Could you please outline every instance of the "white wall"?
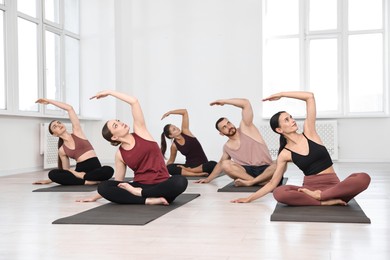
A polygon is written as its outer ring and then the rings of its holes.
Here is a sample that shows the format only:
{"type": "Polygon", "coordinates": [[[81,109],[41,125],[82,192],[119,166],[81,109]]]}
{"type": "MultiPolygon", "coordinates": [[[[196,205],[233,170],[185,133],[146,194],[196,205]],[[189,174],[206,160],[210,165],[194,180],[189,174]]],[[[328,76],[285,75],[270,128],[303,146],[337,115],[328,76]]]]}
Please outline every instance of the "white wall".
{"type": "MultiPolygon", "coordinates": [[[[261,102],[261,0],[124,0],[82,0],[81,11],[84,15],[81,22],[82,43],[81,72],[81,107],[84,113],[90,117],[98,117],[102,120],[85,121],[86,131],[102,162],[112,162],[116,148],[109,145],[101,136],[101,127],[107,119],[116,118],[132,123],[128,106],[109,98],[91,102],[88,98],[101,89],[114,88],[136,96],[140,99],[149,128],[158,142],[163,126],[167,123],[179,124],[177,117],[170,117],[161,122],[161,115],[168,110],[185,107],[189,110],[192,131],[200,139],[209,158],[219,160],[222,146],[226,138],[218,135],[214,127],[215,120],[222,116],[228,116],[237,126],[241,115],[239,109],[228,107],[210,107],[209,103],[215,99],[235,97],[245,97],[250,99],[253,105],[256,124],[265,123],[260,116],[261,102]]],[[[2,148],[0,154],[0,175],[40,169],[44,163],[39,153],[39,123],[50,121],[50,119],[4,116],[0,115],[1,125],[0,132],[2,148]]],[[[387,134],[390,128],[390,118],[368,118],[363,119],[339,119],[339,160],[357,162],[390,162],[390,139],[387,134]]]]}
{"type": "MultiPolygon", "coordinates": [[[[240,116],[238,109],[227,107],[209,107],[209,102],[219,98],[245,97],[251,100],[255,111],[255,123],[269,123],[261,119],[261,0],[256,0],[135,0],[116,0],[116,21],[121,27],[121,38],[117,38],[117,57],[123,60],[131,60],[125,67],[117,66],[117,73],[127,74],[128,78],[122,77],[118,82],[120,86],[128,86],[130,91],[141,99],[149,129],[158,141],[164,125],[170,122],[178,124],[177,118],[171,117],[161,122],[160,117],[167,110],[184,107],[189,110],[192,131],[201,141],[210,158],[218,160],[221,154],[221,148],[226,138],[219,136],[214,127],[214,122],[221,116],[228,116],[237,126],[240,116]]],[[[390,140],[387,136],[390,124],[390,118],[339,119],[339,161],[374,162],[390,162],[390,153],[386,150],[390,145],[390,140]]]]}

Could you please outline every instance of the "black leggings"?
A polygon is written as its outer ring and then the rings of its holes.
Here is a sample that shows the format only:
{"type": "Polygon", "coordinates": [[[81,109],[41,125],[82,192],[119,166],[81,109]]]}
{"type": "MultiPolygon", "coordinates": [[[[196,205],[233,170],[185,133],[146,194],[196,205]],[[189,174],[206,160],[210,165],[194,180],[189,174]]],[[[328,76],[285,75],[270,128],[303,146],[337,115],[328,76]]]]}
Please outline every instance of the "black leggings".
{"type": "MultiPolygon", "coordinates": [[[[183,164],[176,164],[175,163],[167,165],[168,170],[170,175],[181,175],[182,169],[183,168],[177,166],[181,165],[185,167],[189,167],[187,165],[183,164]]],[[[213,170],[217,163],[218,162],[213,161],[209,161],[207,162],[202,164],[202,172],[206,172],[210,174],[213,170]]],[[[195,167],[190,167],[193,168],[195,167]]]]}
{"type": "Polygon", "coordinates": [[[171,177],[165,181],[157,184],[143,184],[136,182],[129,182],[134,187],[138,187],[142,188],[141,197],[134,195],[126,190],[118,187],[119,181],[110,180],[102,182],[98,185],[98,192],[101,196],[110,201],[115,203],[124,204],[145,204],[146,198],[155,198],[164,197],[169,204],[178,196],[186,190],[188,184],[188,180],[183,176],[177,175],[171,177]]]}
{"type": "Polygon", "coordinates": [[[84,185],[86,181],[104,181],[109,179],[113,176],[114,170],[111,166],[101,166],[101,164],[97,157],[94,157],[78,163],[77,162],[75,171],[80,172],[86,172],[83,179],[78,178],[68,170],[59,169],[55,169],[51,170],[48,174],[50,180],[59,184],[64,185],[84,185]]]}

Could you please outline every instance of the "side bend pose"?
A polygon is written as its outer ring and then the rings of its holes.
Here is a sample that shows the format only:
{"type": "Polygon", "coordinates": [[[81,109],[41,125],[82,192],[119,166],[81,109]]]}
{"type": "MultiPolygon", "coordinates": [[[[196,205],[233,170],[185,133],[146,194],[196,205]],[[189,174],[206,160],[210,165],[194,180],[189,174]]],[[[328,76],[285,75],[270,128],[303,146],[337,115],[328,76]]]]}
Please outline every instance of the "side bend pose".
{"type": "Polygon", "coordinates": [[[109,166],[102,166],[92,146],[85,136],[76,113],[71,105],[61,102],[43,98],[36,100],[36,103],[47,105],[50,104],[67,111],[72,125],[72,133],[68,132],[64,124],[57,120],[53,120],[49,125],[49,131],[51,135],[59,137],[58,146],[58,169],[51,170],[48,174],[49,179],[34,182],[34,184],[47,184],[53,182],[64,185],[92,185],[111,178],[114,172],[113,168],[109,166]],[[70,168],[70,163],[69,158],[75,159],[77,164],[74,170],[70,168]]]}
{"type": "Polygon", "coordinates": [[[241,198],[231,201],[241,203],[250,202],[262,197],[272,191],[274,196],[277,201],[285,204],[294,206],[317,205],[345,205],[353,198],[367,188],[370,182],[370,176],[365,173],[353,173],[341,182],[335,172],[331,158],[326,148],[323,144],[315,128],[316,114],[316,108],[315,99],[313,93],[307,92],[280,92],[262,100],[265,101],[273,101],[278,100],[283,97],[301,100],[306,102],[306,110],[307,115],[303,127],[303,133],[297,133],[298,127],[291,115],[284,111],[278,112],[270,119],[270,123],[272,130],[280,135],[280,146],[277,161],[277,168],[270,182],[253,194],[246,198],[241,198]],[[303,172],[305,176],[302,186],[285,185],[276,187],[285,172],[288,162],[292,162],[298,166],[303,172]]]}
{"type": "Polygon", "coordinates": [[[118,120],[110,120],[103,126],[102,133],[103,137],[113,145],[116,146],[120,145],[115,157],[115,180],[110,180],[100,183],[98,187],[98,193],[95,197],[78,200],[80,202],[96,201],[102,197],[112,202],[122,204],[146,204],[151,205],[160,204],[167,205],[173,201],[178,196],[186,190],[189,181],[183,176],[179,175],[171,176],[169,174],[159,147],[149,132],[146,126],[140,104],[136,98],[113,90],[106,90],[98,93],[93,98],[98,99],[111,96],[130,104],[133,120],[133,132],[129,133],[130,129],[129,126],[118,120]],[[134,177],[133,182],[129,183],[124,181],[127,166],[134,171],[134,177]]]}
{"type": "Polygon", "coordinates": [[[170,156],[166,163],[168,170],[171,175],[196,176],[208,176],[213,170],[217,162],[213,161],[209,161],[199,141],[192,133],[189,128],[189,120],[188,111],[185,109],[178,109],[167,112],[161,118],[163,119],[173,114],[182,115],[182,120],[181,129],[171,123],[164,126],[161,136],[161,151],[164,156],[168,145],[167,144],[165,138],[171,139],[173,140],[170,148],[170,156]],[[174,163],[177,153],[178,151],[185,156],[185,164],[174,163]]]}
{"type": "Polygon", "coordinates": [[[223,171],[230,177],[235,180],[235,186],[243,186],[254,185],[255,183],[249,184],[244,181],[252,181],[257,177],[257,184],[263,185],[271,179],[276,166],[272,161],[268,148],[260,132],[253,123],[253,112],[251,104],[247,99],[234,98],[232,99],[223,99],[214,101],[209,105],[232,105],[242,109],[242,117],[239,128],[236,128],[227,118],[223,117],[217,120],[215,127],[219,131],[220,135],[228,137],[228,141],[223,145],[223,153],[219,161],[210,175],[207,178],[196,181],[199,183],[207,183],[211,181],[219,175],[223,171]]]}

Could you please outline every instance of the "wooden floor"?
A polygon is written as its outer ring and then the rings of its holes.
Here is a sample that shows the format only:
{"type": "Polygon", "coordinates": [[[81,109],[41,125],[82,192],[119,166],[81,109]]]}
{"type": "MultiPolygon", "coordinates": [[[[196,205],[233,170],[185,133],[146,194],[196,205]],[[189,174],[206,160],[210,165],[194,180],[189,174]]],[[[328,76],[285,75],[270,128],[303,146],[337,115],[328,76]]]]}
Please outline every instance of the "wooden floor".
{"type": "MultiPolygon", "coordinates": [[[[372,224],[348,224],[281,222],[271,222],[270,217],[276,204],[272,194],[250,204],[231,204],[231,199],[248,195],[245,193],[218,193],[217,189],[230,182],[229,177],[223,176],[208,184],[197,184],[191,181],[185,193],[201,193],[200,197],[144,226],[67,225],[57,225],[51,224],[54,220],[84,211],[107,202],[106,200],[92,203],[79,203],[73,202],[78,198],[87,196],[93,193],[32,192],[37,186],[30,184],[35,180],[47,177],[46,172],[24,173],[0,177],[1,204],[0,223],[0,259],[170,259],[238,259],[297,259],[301,260],[344,259],[390,259],[390,164],[374,164],[336,163],[335,167],[341,180],[350,173],[364,171],[371,175],[372,181],[369,189],[355,198],[370,220],[372,224]]],[[[294,166],[290,166],[287,175],[289,184],[301,184],[302,176],[294,166]]]]}

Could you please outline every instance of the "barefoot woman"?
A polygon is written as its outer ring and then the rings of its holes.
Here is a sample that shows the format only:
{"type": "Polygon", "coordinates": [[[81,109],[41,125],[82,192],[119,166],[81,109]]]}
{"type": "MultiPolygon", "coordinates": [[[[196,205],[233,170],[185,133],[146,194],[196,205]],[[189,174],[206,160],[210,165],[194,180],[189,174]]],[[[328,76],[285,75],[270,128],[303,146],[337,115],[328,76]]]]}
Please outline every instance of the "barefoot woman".
{"type": "Polygon", "coordinates": [[[163,157],[157,144],[147,129],[141,107],[137,99],[131,96],[116,91],[108,90],[99,93],[92,98],[100,99],[110,95],[129,104],[130,105],[133,118],[133,132],[129,132],[130,130],[129,126],[118,120],[109,120],[104,126],[102,130],[103,137],[113,145],[117,146],[120,145],[115,157],[115,181],[111,180],[100,183],[98,187],[98,191],[99,195],[89,199],[78,200],[81,201],[94,201],[100,198],[101,196],[112,202],[123,204],[147,204],[151,205],[158,204],[168,205],[178,196],[185,191],[188,184],[187,179],[183,176],[179,175],[170,177],[163,157]],[[134,171],[134,181],[130,183],[124,181],[126,170],[126,165],[134,171]]]}
{"type": "Polygon", "coordinates": [[[234,200],[231,202],[250,202],[263,196],[272,191],[274,196],[277,201],[288,205],[300,206],[309,205],[345,205],[353,198],[367,188],[370,182],[370,176],[365,173],[354,173],[341,182],[335,172],[331,158],[327,150],[323,144],[315,128],[316,114],[316,107],[314,95],[309,92],[282,92],[270,96],[262,101],[273,101],[278,100],[283,97],[301,100],[306,102],[307,117],[304,122],[303,133],[298,133],[297,124],[290,114],[284,111],[278,112],[271,118],[270,123],[272,130],[280,135],[280,146],[277,161],[277,168],[270,182],[255,193],[248,197],[234,200]],[[286,169],[287,163],[291,161],[299,167],[305,175],[302,187],[290,185],[276,187],[282,177],[286,169]]]}

